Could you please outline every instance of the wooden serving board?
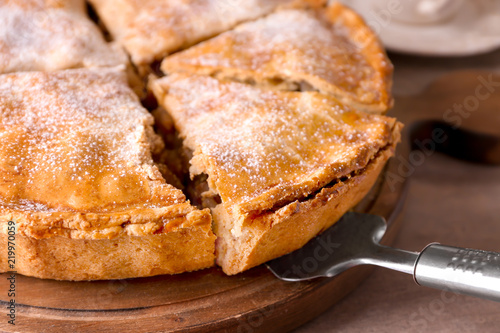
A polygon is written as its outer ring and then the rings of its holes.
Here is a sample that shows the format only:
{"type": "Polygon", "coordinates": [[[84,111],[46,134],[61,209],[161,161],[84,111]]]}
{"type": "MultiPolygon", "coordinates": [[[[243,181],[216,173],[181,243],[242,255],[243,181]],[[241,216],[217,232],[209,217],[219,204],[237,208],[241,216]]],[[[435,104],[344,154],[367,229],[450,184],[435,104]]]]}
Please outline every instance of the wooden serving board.
{"type": "MultiPolygon", "coordinates": [[[[161,332],[165,331],[194,332],[226,331],[231,332],[281,332],[293,329],[317,316],[357,287],[372,271],[371,267],[356,267],[334,278],[323,278],[305,282],[284,282],[275,278],[263,265],[229,278],[216,268],[178,275],[110,281],[72,282],[45,280],[21,276],[16,276],[16,327],[7,323],[6,310],[8,283],[6,274],[0,274],[0,295],[1,309],[0,330],[6,332],[161,332]]],[[[401,213],[404,203],[408,175],[403,171],[410,160],[410,142],[432,138],[432,130],[443,128],[451,139],[437,144],[436,150],[456,151],[456,135],[486,139],[490,143],[462,150],[466,152],[483,149],[481,154],[455,154],[461,157],[472,158],[482,162],[498,163],[498,150],[500,146],[500,119],[498,111],[500,104],[500,87],[481,103],[480,108],[455,128],[443,118],[443,113],[457,101],[463,101],[475,91],[480,76],[488,77],[490,73],[466,72],[451,75],[435,82],[429,89],[419,96],[402,98],[396,101],[396,107],[391,113],[412,126],[406,126],[404,143],[399,146],[396,158],[390,160],[379,180],[367,197],[356,207],[357,211],[381,215],[388,221],[388,229],[382,243],[391,244],[401,223],[401,213]]],[[[494,76],[495,81],[500,83],[500,77],[494,76]]]]}

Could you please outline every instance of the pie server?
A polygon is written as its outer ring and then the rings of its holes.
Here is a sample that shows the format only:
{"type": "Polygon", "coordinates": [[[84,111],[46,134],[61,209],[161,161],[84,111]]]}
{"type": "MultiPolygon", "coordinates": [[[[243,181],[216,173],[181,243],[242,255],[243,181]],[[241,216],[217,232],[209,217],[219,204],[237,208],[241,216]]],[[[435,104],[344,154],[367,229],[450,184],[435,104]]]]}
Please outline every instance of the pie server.
{"type": "Polygon", "coordinates": [[[496,301],[500,301],[500,253],[447,246],[434,243],[429,244],[419,253],[393,248],[378,244],[386,230],[387,225],[382,217],[366,214],[350,212],[344,215],[335,225],[313,239],[302,248],[291,253],[271,261],[266,264],[277,278],[287,281],[300,281],[320,277],[333,277],[354,266],[366,264],[380,266],[413,275],[415,282],[420,285],[479,297],[496,301]]]}

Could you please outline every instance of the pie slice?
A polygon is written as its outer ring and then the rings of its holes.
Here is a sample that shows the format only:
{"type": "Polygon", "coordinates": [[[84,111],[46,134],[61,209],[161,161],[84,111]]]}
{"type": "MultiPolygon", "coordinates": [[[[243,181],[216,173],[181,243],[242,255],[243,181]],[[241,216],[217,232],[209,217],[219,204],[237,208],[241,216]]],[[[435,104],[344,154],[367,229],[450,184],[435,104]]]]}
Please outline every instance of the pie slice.
{"type": "Polygon", "coordinates": [[[81,67],[99,67],[116,66],[128,62],[125,53],[117,47],[106,43],[101,33],[95,24],[86,16],[84,0],[67,0],[63,1],[51,0],[0,0],[0,21],[2,25],[0,32],[0,73],[7,73],[21,71],[49,71],[81,67]]]}
{"type": "Polygon", "coordinates": [[[152,88],[160,104],[170,113],[184,143],[193,153],[190,172],[192,176],[207,174],[208,190],[199,196],[214,197],[212,211],[216,240],[217,262],[227,274],[234,274],[299,248],[318,233],[330,226],[359,201],[370,189],[399,139],[401,124],[392,118],[360,112],[343,104],[333,97],[316,92],[293,92],[264,89],[241,83],[220,80],[207,76],[176,73],[152,82],[152,88]]]}
{"type": "Polygon", "coordinates": [[[230,78],[249,83],[255,83],[273,88],[289,90],[315,90],[332,95],[342,102],[353,106],[360,110],[382,113],[392,106],[391,88],[392,66],[377,38],[356,13],[339,3],[334,3],[328,7],[305,10],[294,9],[278,11],[256,21],[245,23],[232,30],[166,58],[162,63],[161,68],[165,73],[181,72],[212,75],[218,78],[230,78]]]}
{"type": "Polygon", "coordinates": [[[124,46],[131,56],[133,62],[139,67],[150,64],[155,60],[160,60],[169,53],[184,48],[229,29],[241,22],[258,18],[271,12],[279,6],[297,6],[318,5],[325,2],[325,0],[206,0],[202,1],[192,0],[170,0],[166,1],[150,0],[89,0],[95,9],[107,28],[115,39],[124,46]]]}
{"type": "MultiPolygon", "coordinates": [[[[209,210],[199,210],[190,205],[181,191],[166,183],[152,159],[152,153],[162,149],[163,142],[152,130],[153,118],[139,103],[138,99],[127,85],[126,75],[117,68],[103,69],[79,69],[50,72],[27,72],[0,75],[0,247],[7,249],[9,220],[15,222],[15,270],[21,274],[43,278],[78,280],[115,279],[177,273],[209,267],[214,264],[214,241],[209,210]]],[[[9,271],[7,251],[0,251],[0,271],[9,271]]]]}

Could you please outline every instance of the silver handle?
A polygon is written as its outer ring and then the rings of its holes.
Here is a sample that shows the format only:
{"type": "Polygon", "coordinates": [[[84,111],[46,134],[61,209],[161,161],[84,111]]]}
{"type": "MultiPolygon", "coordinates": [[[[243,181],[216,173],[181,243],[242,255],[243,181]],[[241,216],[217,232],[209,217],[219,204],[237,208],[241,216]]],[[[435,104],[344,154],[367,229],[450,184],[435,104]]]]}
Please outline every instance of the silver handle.
{"type": "Polygon", "coordinates": [[[454,247],[437,244],[429,244],[419,255],[415,265],[414,274],[414,279],[419,285],[448,290],[458,293],[475,296],[496,301],[500,301],[500,253],[454,247]]]}

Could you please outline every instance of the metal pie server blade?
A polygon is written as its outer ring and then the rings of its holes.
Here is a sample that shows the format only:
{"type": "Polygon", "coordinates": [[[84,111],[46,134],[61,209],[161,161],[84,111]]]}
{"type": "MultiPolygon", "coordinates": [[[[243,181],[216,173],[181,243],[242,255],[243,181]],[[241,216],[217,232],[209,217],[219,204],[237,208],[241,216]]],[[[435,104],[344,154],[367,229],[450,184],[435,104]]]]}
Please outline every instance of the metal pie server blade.
{"type": "Polygon", "coordinates": [[[500,253],[447,246],[434,243],[427,245],[420,253],[396,249],[379,244],[386,230],[385,220],[379,216],[350,212],[344,215],[335,225],[313,239],[302,248],[282,257],[270,261],[266,265],[276,277],[286,281],[298,281],[321,277],[333,277],[354,266],[366,264],[379,266],[413,275],[414,279],[418,284],[426,286],[484,298],[500,302],[500,253]]]}

